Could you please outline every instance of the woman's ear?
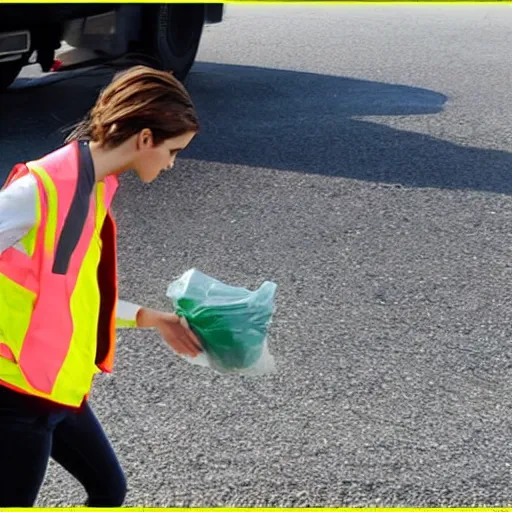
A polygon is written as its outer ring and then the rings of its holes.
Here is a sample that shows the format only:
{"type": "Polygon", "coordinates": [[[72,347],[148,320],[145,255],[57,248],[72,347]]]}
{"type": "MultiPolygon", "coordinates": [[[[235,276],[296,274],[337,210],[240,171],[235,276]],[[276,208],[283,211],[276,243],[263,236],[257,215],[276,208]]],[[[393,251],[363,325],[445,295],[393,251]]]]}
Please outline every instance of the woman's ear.
{"type": "Polygon", "coordinates": [[[146,149],[151,149],[154,145],[152,133],[150,129],[144,128],[144,129],[140,131],[137,137],[137,149],[143,150],[146,149]]]}

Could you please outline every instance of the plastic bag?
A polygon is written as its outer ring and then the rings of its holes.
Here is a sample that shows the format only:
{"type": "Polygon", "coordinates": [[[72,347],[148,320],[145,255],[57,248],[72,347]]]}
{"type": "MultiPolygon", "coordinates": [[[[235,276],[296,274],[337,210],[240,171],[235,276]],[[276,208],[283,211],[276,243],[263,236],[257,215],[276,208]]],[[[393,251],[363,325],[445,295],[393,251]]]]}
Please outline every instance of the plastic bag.
{"type": "Polygon", "coordinates": [[[275,371],[275,361],[269,351],[267,337],[274,309],[274,300],[277,287],[275,283],[266,281],[256,291],[250,291],[245,288],[230,286],[210,277],[195,269],[190,269],[180,278],[169,285],[166,295],[171,299],[174,311],[179,315],[185,317],[191,329],[201,341],[204,352],[195,358],[187,358],[191,363],[211,368],[220,373],[264,374],[275,371]]]}

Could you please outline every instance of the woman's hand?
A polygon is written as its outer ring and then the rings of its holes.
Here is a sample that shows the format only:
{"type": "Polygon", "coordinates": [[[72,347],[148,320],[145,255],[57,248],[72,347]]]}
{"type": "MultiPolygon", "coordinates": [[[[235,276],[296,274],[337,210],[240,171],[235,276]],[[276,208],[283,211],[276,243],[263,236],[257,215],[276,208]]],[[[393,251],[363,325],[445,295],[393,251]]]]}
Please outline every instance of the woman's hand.
{"type": "Polygon", "coordinates": [[[199,340],[189,327],[186,319],[175,314],[164,312],[142,307],[137,314],[137,326],[144,328],[157,328],[165,342],[177,353],[186,356],[195,357],[203,351],[199,340]]]}

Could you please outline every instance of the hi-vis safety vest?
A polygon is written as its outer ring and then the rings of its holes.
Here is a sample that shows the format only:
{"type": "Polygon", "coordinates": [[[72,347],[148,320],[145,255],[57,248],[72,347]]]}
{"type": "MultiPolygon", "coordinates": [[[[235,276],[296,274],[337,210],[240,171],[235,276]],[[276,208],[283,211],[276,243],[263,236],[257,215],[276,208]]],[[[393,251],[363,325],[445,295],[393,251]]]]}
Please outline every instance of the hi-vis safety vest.
{"type": "Polygon", "coordinates": [[[115,317],[117,298],[116,257],[116,226],[110,211],[110,206],[118,185],[117,178],[111,176],[96,185],[92,192],[84,195],[81,189],[84,181],[80,165],[78,143],[74,142],[36,161],[15,166],[5,185],[30,172],[36,179],[38,188],[37,221],[32,230],[15,246],[0,254],[0,384],[15,390],[73,407],[79,407],[90,390],[94,375],[100,371],[112,372],[115,341],[115,317]],[[66,219],[71,208],[84,212],[81,218],[83,225],[66,225],[66,219]],[[64,236],[72,239],[74,250],[63,257],[58,244],[64,236]]]}

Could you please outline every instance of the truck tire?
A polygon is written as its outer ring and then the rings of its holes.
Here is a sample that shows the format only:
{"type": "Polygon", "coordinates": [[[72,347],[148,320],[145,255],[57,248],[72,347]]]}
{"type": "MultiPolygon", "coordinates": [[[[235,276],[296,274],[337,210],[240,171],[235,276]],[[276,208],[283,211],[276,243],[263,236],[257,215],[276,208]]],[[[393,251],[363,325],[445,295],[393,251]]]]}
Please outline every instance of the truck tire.
{"type": "Polygon", "coordinates": [[[19,59],[11,61],[0,62],[0,91],[7,89],[15,80],[23,67],[24,63],[23,59],[19,59]]]}
{"type": "Polygon", "coordinates": [[[171,71],[180,81],[184,81],[190,70],[195,60],[199,46],[205,19],[205,10],[203,4],[165,4],[144,6],[142,26],[143,41],[145,50],[158,59],[161,67],[166,70],[171,71]]]}

